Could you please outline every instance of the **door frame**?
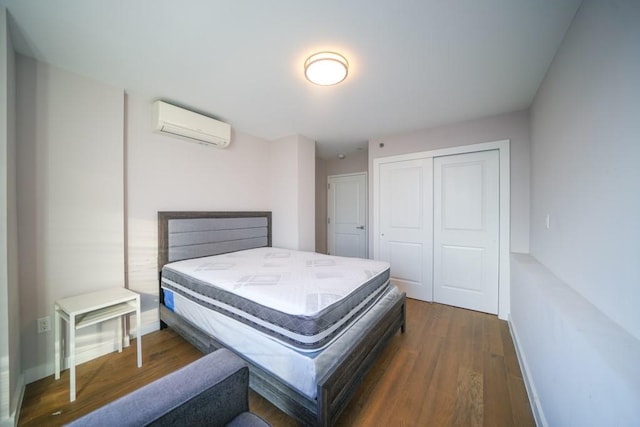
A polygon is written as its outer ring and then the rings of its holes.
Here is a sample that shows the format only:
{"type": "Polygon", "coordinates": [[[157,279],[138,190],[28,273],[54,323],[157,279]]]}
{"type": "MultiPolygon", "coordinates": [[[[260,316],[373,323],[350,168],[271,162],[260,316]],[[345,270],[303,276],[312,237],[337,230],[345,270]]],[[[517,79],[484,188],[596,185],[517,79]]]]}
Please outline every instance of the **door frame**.
{"type": "Polygon", "coordinates": [[[329,195],[330,191],[329,186],[331,178],[336,178],[354,176],[364,176],[364,204],[363,209],[365,210],[364,215],[364,221],[365,231],[364,236],[365,240],[364,244],[365,250],[365,258],[368,258],[370,254],[369,245],[369,211],[368,213],[369,205],[369,192],[368,173],[366,172],[361,172],[327,175],[327,186],[326,201],[327,205],[326,226],[326,237],[327,247],[326,249],[328,253],[330,252],[331,242],[333,238],[330,234],[330,225],[328,221],[330,217],[330,206],[329,195]]]}
{"type": "Polygon", "coordinates": [[[373,259],[379,259],[380,231],[379,199],[380,183],[380,165],[386,163],[437,157],[491,150],[499,150],[499,175],[500,179],[499,190],[499,216],[500,220],[499,231],[498,302],[498,317],[504,320],[508,319],[510,308],[510,265],[509,261],[510,251],[510,139],[425,151],[385,157],[373,159],[372,179],[373,183],[373,222],[372,227],[373,259]]]}

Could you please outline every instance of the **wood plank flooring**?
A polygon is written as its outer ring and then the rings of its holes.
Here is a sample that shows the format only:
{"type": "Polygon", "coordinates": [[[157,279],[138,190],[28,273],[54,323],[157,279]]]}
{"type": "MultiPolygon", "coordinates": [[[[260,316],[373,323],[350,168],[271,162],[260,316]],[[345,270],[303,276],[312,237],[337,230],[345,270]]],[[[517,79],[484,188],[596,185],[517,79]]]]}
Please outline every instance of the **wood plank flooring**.
{"type": "MultiPolygon", "coordinates": [[[[527,426],[535,425],[507,323],[494,316],[438,304],[407,300],[407,333],[396,335],[379,358],[338,421],[339,426],[395,425],[400,426],[527,426]]],[[[172,331],[164,330],[143,336],[143,368],[136,368],[134,344],[120,353],[113,353],[77,366],[77,401],[68,402],[69,373],[65,370],[57,382],[52,376],[27,385],[18,426],[62,425],[120,396],[124,395],[201,357],[201,353],[172,331]]],[[[298,426],[296,422],[255,393],[250,392],[250,409],[275,426],[298,426]]]]}

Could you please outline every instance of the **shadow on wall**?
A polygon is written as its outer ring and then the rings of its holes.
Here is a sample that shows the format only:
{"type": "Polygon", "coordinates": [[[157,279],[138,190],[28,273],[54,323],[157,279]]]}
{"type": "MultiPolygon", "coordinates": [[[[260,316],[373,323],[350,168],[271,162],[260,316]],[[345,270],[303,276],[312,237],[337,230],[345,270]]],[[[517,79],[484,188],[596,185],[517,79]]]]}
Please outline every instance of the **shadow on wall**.
{"type": "Polygon", "coordinates": [[[158,309],[159,305],[159,298],[158,294],[152,294],[139,292],[132,290],[140,295],[141,307],[141,312],[144,312],[153,310],[158,309]]]}

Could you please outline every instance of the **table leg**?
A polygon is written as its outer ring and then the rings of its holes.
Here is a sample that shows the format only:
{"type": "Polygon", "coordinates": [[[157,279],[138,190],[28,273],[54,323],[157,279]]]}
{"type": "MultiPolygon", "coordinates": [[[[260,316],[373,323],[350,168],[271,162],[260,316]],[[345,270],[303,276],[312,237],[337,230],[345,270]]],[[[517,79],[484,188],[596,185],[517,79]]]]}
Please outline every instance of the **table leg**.
{"type": "Polygon", "coordinates": [[[126,316],[119,316],[117,320],[116,318],[118,328],[117,329],[118,350],[121,354],[123,347],[123,338],[124,318],[126,316]]]}
{"type": "Polygon", "coordinates": [[[60,373],[61,365],[60,361],[61,357],[60,338],[60,315],[58,309],[57,303],[54,307],[54,366],[55,378],[57,381],[60,377],[60,373]]]}
{"type": "Polygon", "coordinates": [[[136,305],[137,303],[136,312],[136,328],[137,334],[136,338],[137,344],[136,342],[137,348],[137,366],[140,367],[142,366],[142,360],[141,337],[141,317],[140,298],[139,294],[136,299],[136,305]]]}
{"type": "Polygon", "coordinates": [[[70,380],[70,401],[75,401],[76,397],[76,383],[75,360],[75,315],[69,315],[69,350],[70,380]]]}

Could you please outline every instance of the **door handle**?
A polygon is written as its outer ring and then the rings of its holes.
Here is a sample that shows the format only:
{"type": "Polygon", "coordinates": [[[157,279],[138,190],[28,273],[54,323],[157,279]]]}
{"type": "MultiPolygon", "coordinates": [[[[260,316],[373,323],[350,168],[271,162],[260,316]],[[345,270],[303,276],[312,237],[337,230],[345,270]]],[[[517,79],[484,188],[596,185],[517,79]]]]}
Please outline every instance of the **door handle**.
{"type": "Polygon", "coordinates": [[[364,230],[365,227],[363,226],[357,226],[356,229],[359,229],[364,230]]]}

